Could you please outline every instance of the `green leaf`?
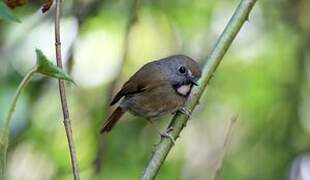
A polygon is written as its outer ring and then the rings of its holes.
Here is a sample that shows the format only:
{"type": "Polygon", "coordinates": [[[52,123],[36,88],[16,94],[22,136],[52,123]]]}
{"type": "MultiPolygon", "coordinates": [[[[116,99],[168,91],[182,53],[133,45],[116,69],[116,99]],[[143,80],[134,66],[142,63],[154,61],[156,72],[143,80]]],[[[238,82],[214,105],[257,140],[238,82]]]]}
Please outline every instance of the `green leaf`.
{"type": "Polygon", "coordinates": [[[66,72],[49,61],[46,57],[42,52],[41,50],[37,49],[36,48],[37,62],[37,72],[38,72],[42,74],[46,75],[50,77],[54,77],[54,78],[66,80],[75,84],[75,83],[71,77],[66,72]]]}
{"type": "Polygon", "coordinates": [[[20,22],[21,22],[13,13],[5,3],[1,0],[0,1],[0,19],[3,19],[7,21],[20,22]]]}

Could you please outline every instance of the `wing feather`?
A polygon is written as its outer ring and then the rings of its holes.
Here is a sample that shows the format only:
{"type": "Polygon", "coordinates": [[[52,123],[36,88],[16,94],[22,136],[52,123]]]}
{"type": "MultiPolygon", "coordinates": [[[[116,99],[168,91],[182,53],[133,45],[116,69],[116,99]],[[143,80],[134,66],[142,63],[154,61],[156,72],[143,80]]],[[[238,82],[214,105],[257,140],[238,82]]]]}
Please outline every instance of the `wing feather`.
{"type": "Polygon", "coordinates": [[[119,101],[122,97],[133,94],[142,92],[149,89],[157,86],[163,83],[166,83],[160,73],[160,70],[158,66],[153,62],[152,62],[145,65],[138,71],[124,84],[119,92],[115,95],[110,104],[111,105],[113,105],[119,101]]]}

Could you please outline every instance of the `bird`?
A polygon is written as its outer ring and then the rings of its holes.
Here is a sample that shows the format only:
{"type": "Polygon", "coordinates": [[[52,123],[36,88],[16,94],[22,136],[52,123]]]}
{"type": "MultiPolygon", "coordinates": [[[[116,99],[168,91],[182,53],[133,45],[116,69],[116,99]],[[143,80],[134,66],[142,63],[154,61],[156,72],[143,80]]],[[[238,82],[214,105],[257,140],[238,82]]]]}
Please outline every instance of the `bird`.
{"type": "Polygon", "coordinates": [[[200,65],[193,59],[185,55],[173,55],[168,57],[150,62],[144,65],[125,82],[121,88],[112,99],[110,106],[115,105],[119,100],[120,102],[118,106],[106,120],[101,129],[100,133],[108,133],[122,117],[124,113],[128,112],[136,116],[145,118],[151,122],[155,119],[158,119],[166,114],[175,113],[179,111],[189,115],[189,111],[184,106],[185,103],[191,91],[193,86],[198,86],[197,82],[201,76],[201,72],[200,65]]]}

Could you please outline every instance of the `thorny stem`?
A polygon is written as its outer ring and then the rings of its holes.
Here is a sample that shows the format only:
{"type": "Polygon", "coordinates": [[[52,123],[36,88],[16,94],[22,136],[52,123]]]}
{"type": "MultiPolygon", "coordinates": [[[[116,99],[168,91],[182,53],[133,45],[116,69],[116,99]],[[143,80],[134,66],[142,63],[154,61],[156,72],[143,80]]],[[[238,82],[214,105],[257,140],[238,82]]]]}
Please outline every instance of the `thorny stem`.
{"type": "MultiPolygon", "coordinates": [[[[199,88],[194,88],[191,94],[191,98],[186,102],[186,108],[192,112],[198,103],[201,96],[211,79],[213,74],[217,68],[223,57],[234,39],[244,23],[248,18],[250,12],[255,4],[256,0],[241,0],[241,1],[223,32],[217,41],[210,53],[204,66],[202,76],[199,82],[199,88]]],[[[150,160],[147,165],[143,174],[140,180],[150,180],[154,179],[158,172],[160,168],[163,164],[168,154],[172,148],[173,144],[170,139],[166,138],[161,138],[161,140],[154,152],[150,160]]],[[[173,118],[169,126],[173,128],[171,135],[176,139],[178,138],[180,133],[186,124],[188,120],[188,116],[180,113],[177,113],[173,118]]]]}
{"type": "MultiPolygon", "coordinates": [[[[71,125],[69,112],[67,102],[65,87],[64,82],[63,80],[59,80],[59,89],[62,108],[64,120],[63,122],[65,127],[66,134],[68,142],[70,153],[71,162],[73,171],[73,175],[75,180],[79,180],[80,179],[79,175],[78,164],[76,156],[73,138],[71,125]]],[[[60,31],[60,20],[61,4],[61,0],[56,0],[55,24],[55,38],[56,58],[57,64],[59,68],[63,69],[62,61],[61,56],[61,52],[60,31]]]]}

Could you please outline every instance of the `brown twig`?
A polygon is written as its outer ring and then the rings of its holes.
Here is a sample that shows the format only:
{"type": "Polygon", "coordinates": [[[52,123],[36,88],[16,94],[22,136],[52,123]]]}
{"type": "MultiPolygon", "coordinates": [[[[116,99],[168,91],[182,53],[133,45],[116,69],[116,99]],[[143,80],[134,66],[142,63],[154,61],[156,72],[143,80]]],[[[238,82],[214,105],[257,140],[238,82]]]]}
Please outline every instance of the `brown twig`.
{"type": "MultiPolygon", "coordinates": [[[[78,164],[75,151],[71,126],[70,117],[67,102],[65,87],[64,82],[63,80],[59,80],[59,89],[62,108],[64,120],[63,122],[64,124],[68,142],[70,152],[71,164],[72,162],[73,175],[75,180],[80,180],[79,175],[78,164]]],[[[60,20],[61,4],[61,0],[56,0],[55,24],[55,38],[56,58],[58,67],[63,68],[62,61],[61,52],[60,31],[60,20]]]]}
{"type": "MultiPolygon", "coordinates": [[[[138,12],[141,7],[141,3],[140,0],[133,0],[132,5],[129,11],[129,16],[125,30],[124,35],[123,51],[122,56],[121,62],[119,66],[116,78],[113,81],[110,85],[108,90],[107,97],[108,102],[104,104],[104,109],[107,115],[110,114],[111,109],[109,106],[109,102],[115,91],[117,87],[117,82],[118,84],[120,77],[121,79],[121,74],[123,70],[123,67],[128,58],[129,46],[130,40],[129,42],[130,35],[132,28],[135,24],[137,22],[137,18],[138,12]]],[[[98,173],[97,174],[101,171],[102,167],[103,155],[106,142],[106,136],[102,135],[101,135],[99,139],[99,142],[98,149],[95,161],[95,173],[98,173]]],[[[107,116],[104,116],[103,121],[104,122],[106,117],[107,116]]]]}
{"type": "Polygon", "coordinates": [[[219,158],[216,164],[215,170],[214,170],[212,175],[210,176],[210,180],[215,180],[218,176],[221,170],[222,166],[227,150],[227,146],[228,146],[231,139],[232,134],[234,126],[235,125],[237,120],[238,120],[238,115],[234,115],[229,122],[228,126],[228,130],[227,130],[223,144],[221,148],[221,150],[222,150],[219,158]]]}
{"type": "MultiPolygon", "coordinates": [[[[129,17],[127,23],[124,36],[123,50],[121,62],[119,66],[118,71],[116,74],[118,74],[118,75],[114,80],[110,86],[108,96],[108,100],[110,100],[112,96],[115,91],[117,83],[119,80],[120,79],[124,64],[128,58],[129,46],[130,41],[129,40],[132,27],[134,26],[137,21],[137,17],[138,11],[140,7],[140,0],[133,0],[133,2],[129,13],[129,17]]],[[[107,103],[108,108],[109,107],[109,103],[107,103]]]]}

